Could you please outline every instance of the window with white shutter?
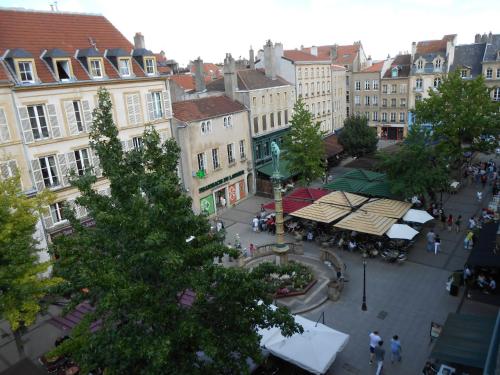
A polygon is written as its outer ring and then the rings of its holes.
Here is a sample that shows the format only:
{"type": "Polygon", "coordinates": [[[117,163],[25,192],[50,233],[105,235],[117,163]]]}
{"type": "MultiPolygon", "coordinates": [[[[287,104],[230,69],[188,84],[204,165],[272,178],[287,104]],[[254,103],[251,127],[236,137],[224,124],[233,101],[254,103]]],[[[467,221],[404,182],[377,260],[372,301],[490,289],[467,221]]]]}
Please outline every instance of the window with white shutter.
{"type": "Polygon", "coordinates": [[[51,130],[51,134],[53,138],[59,138],[62,136],[61,131],[59,124],[55,105],[51,104],[47,104],[46,107],[50,124],[51,130]]]}
{"type": "Polygon", "coordinates": [[[168,97],[166,95],[162,95],[162,92],[158,91],[147,93],[147,101],[149,117],[149,121],[154,121],[160,119],[164,116],[164,109],[165,103],[162,96],[168,97]]]}
{"type": "Polygon", "coordinates": [[[136,93],[137,94],[128,94],[125,96],[126,100],[127,111],[128,121],[129,125],[140,125],[142,122],[141,110],[140,95],[136,93]]]}
{"type": "Polygon", "coordinates": [[[62,222],[65,221],[64,214],[65,201],[61,201],[50,205],[50,213],[52,220],[52,224],[54,225],[62,222]]]}
{"type": "Polygon", "coordinates": [[[1,179],[5,179],[13,177],[17,172],[18,171],[17,167],[17,163],[16,160],[10,160],[6,161],[0,162],[0,177],[1,179]]]}
{"type": "MultiPolygon", "coordinates": [[[[37,140],[49,138],[49,128],[46,115],[44,109],[44,105],[34,105],[26,107],[32,134],[31,139],[37,140]]],[[[23,119],[22,114],[20,113],[22,121],[23,119]]],[[[24,127],[23,130],[24,133],[24,127]]]]}
{"type": "Polygon", "coordinates": [[[91,162],[93,166],[93,171],[96,177],[102,177],[102,169],[101,167],[99,158],[96,151],[94,149],[90,149],[91,158],[91,162]]]}
{"type": "MultiPolygon", "coordinates": [[[[55,187],[60,185],[60,180],[57,169],[56,160],[54,156],[46,156],[38,159],[39,167],[42,176],[43,186],[48,188],[55,187]]],[[[37,179],[35,176],[35,182],[37,179]]]]}
{"type": "Polygon", "coordinates": [[[85,148],[83,149],[75,150],[74,153],[76,170],[75,171],[78,175],[83,176],[87,170],[89,170],[91,166],[90,155],[89,149],[85,148]]]}
{"type": "Polygon", "coordinates": [[[83,112],[83,117],[85,126],[85,130],[86,132],[90,132],[93,120],[91,107],[90,106],[90,102],[87,100],[83,100],[81,101],[81,105],[83,112]]]}
{"type": "Polygon", "coordinates": [[[70,132],[71,135],[75,135],[80,133],[86,131],[84,122],[83,117],[83,113],[82,109],[81,102],[77,100],[72,101],[65,101],[64,106],[65,110],[70,132]]]}
{"type": "Polygon", "coordinates": [[[64,154],[58,154],[57,157],[58,162],[63,184],[63,186],[68,186],[70,185],[69,180],[69,171],[67,166],[66,155],[64,154]]]}
{"type": "Polygon", "coordinates": [[[170,95],[168,91],[162,91],[163,101],[163,114],[166,119],[167,117],[167,119],[172,117],[171,103],[170,99],[170,95]]]}
{"type": "Polygon", "coordinates": [[[0,108],[0,142],[6,142],[10,140],[10,134],[9,130],[6,116],[5,112],[3,108],[0,108]]]}

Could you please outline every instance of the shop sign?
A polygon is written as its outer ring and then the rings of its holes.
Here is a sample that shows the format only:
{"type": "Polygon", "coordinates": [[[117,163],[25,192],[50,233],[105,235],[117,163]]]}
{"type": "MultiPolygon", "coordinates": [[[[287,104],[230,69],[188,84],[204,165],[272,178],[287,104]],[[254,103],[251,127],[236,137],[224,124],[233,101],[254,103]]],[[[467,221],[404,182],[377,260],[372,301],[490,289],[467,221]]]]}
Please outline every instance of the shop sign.
{"type": "Polygon", "coordinates": [[[200,202],[201,212],[208,215],[211,215],[215,213],[215,204],[214,199],[212,194],[200,199],[200,202]]]}
{"type": "Polygon", "coordinates": [[[229,181],[234,178],[235,178],[244,174],[244,170],[242,170],[240,171],[235,173],[235,174],[228,176],[210,184],[203,187],[199,188],[199,193],[202,193],[206,191],[216,187],[223,184],[228,181],[229,181]]]}

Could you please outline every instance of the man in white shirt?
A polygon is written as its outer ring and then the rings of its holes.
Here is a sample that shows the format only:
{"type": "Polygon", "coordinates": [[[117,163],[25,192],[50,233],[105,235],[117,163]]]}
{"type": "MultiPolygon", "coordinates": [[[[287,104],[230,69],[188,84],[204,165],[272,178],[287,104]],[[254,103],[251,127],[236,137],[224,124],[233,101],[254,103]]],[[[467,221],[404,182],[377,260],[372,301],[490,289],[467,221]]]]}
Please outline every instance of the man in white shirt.
{"type": "Polygon", "coordinates": [[[375,354],[375,349],[380,341],[382,341],[382,339],[379,335],[378,331],[374,331],[369,334],[370,344],[369,343],[370,349],[369,347],[370,353],[370,359],[369,363],[372,365],[375,354]]]}

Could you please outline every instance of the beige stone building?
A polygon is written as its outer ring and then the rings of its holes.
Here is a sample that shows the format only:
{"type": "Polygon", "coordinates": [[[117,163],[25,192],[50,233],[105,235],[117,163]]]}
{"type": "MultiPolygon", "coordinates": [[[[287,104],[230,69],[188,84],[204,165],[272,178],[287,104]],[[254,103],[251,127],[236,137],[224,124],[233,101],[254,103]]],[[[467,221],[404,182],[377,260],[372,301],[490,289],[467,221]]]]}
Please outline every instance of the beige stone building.
{"type": "Polygon", "coordinates": [[[331,89],[332,111],[332,127],[334,132],[340,129],[344,126],[344,121],[346,117],[346,93],[347,89],[346,82],[346,69],[342,66],[331,64],[331,89]]]}
{"type": "Polygon", "coordinates": [[[486,86],[493,88],[491,93],[493,101],[500,101],[500,34],[493,34],[490,32],[487,36],[483,34],[482,40],[485,40],[486,46],[482,63],[482,72],[485,78],[486,86]]]}
{"type": "Polygon", "coordinates": [[[367,118],[369,126],[377,127],[379,123],[380,107],[380,84],[381,74],[385,61],[380,61],[360,71],[351,73],[351,79],[353,84],[350,97],[351,97],[351,115],[363,116],[367,118]]]}
{"type": "Polygon", "coordinates": [[[252,161],[248,114],[245,106],[223,95],[173,103],[174,123],[174,135],[181,148],[181,158],[180,169],[186,191],[193,198],[193,210],[198,213],[203,212],[212,215],[227,207],[234,205],[246,197],[253,184],[252,177],[252,161]]]}
{"type": "Polygon", "coordinates": [[[47,188],[56,192],[56,201],[43,219],[43,230],[48,238],[66,232],[68,224],[63,215],[62,206],[69,204],[75,207],[77,216],[91,226],[92,222],[83,208],[74,206],[77,191],[69,185],[68,176],[70,169],[81,175],[91,168],[98,178],[95,189],[105,195],[109,189],[106,179],[102,176],[97,155],[90,149],[88,133],[92,123],[92,111],[97,103],[97,92],[100,87],[106,88],[110,93],[113,104],[113,116],[125,149],[141,147],[142,141],[141,136],[147,124],[153,125],[164,139],[170,137],[171,106],[167,80],[158,75],[154,54],[145,48],[143,37],[138,37],[135,47],[102,16],[59,12],[45,12],[1,9],[0,20],[3,28],[13,31],[7,35],[2,35],[0,49],[0,150],[2,177],[9,176],[15,168],[20,172],[23,191],[30,195],[47,188]],[[89,30],[83,34],[77,30],[89,30]]]}
{"type": "MultiPolygon", "coordinates": [[[[377,117],[378,124],[374,123],[377,128],[378,136],[383,139],[400,140],[407,135],[408,127],[408,120],[409,76],[411,64],[411,55],[407,54],[401,54],[388,60],[382,74],[380,90],[379,113],[377,117]]],[[[372,115],[372,121],[374,116],[372,115]]]]}

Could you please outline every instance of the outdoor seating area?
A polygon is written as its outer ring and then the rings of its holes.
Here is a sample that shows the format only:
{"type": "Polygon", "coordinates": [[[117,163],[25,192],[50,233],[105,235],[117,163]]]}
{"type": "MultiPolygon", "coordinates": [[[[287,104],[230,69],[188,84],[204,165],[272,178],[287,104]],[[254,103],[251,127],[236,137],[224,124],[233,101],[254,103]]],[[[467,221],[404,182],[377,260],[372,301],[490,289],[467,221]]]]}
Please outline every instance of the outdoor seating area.
{"type": "MultiPolygon", "coordinates": [[[[323,246],[331,247],[353,252],[358,251],[365,257],[373,257],[381,255],[383,259],[393,262],[406,260],[406,251],[411,247],[423,224],[434,218],[426,212],[412,208],[412,203],[385,198],[375,198],[344,191],[334,191],[329,193],[322,189],[300,188],[283,198],[283,206],[288,208],[285,224],[286,232],[295,234],[296,238],[308,241],[315,241],[323,246]]],[[[372,172],[360,170],[355,170],[348,173],[350,177],[381,179],[383,175],[372,172]]],[[[274,208],[274,202],[264,206],[268,210],[274,208]]]]}

